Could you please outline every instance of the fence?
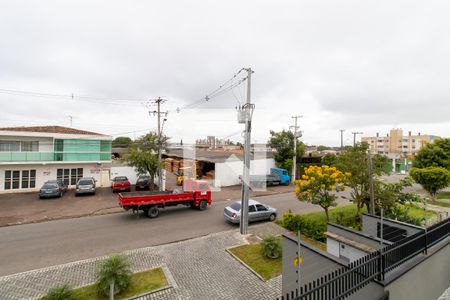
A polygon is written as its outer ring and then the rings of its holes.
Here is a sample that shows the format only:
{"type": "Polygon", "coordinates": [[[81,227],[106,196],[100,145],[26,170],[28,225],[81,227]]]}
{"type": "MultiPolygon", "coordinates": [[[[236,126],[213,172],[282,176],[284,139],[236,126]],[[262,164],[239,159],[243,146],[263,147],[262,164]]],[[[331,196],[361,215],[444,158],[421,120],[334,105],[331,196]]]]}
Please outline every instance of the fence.
{"type": "Polygon", "coordinates": [[[430,227],[424,232],[419,232],[396,243],[367,255],[353,262],[315,280],[287,294],[282,296],[280,300],[308,300],[331,299],[342,299],[354,293],[368,284],[375,279],[383,281],[386,273],[394,269],[420,253],[427,252],[427,249],[450,235],[450,218],[430,227]]]}

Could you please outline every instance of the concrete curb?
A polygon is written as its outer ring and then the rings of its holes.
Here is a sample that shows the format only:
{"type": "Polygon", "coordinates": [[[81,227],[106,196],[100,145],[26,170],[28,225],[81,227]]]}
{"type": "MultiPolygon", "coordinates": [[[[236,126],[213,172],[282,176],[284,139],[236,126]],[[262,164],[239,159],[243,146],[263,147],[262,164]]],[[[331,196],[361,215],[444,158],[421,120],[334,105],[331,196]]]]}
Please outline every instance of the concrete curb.
{"type": "Polygon", "coordinates": [[[169,286],[164,287],[148,292],[140,294],[136,296],[133,296],[129,298],[123,299],[126,300],[133,300],[138,299],[142,297],[148,296],[152,294],[156,293],[173,288],[173,287],[169,285],[169,286]]]}

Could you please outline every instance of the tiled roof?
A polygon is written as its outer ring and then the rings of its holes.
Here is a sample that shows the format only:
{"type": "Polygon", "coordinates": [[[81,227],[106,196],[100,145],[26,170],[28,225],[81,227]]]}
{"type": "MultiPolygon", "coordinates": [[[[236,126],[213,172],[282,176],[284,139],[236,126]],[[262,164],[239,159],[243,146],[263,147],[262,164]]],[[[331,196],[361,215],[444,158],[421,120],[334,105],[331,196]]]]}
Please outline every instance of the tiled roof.
{"type": "Polygon", "coordinates": [[[90,135],[99,135],[101,136],[102,134],[92,132],[88,131],[71,128],[60,126],[32,126],[28,127],[6,127],[0,128],[0,131],[9,131],[30,132],[55,133],[64,134],[90,135]]]}

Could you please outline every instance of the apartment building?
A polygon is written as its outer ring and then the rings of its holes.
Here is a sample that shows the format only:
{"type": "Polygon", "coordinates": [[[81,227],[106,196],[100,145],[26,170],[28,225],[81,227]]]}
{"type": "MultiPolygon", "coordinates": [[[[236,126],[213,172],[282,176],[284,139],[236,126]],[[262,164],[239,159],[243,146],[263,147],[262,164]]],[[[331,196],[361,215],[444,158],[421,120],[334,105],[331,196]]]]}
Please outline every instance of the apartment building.
{"type": "Polygon", "coordinates": [[[22,191],[36,191],[48,180],[60,179],[66,183],[72,188],[81,177],[94,177],[97,181],[97,186],[109,186],[110,182],[111,154],[112,137],[92,132],[58,126],[35,126],[31,127],[16,127],[0,128],[0,193],[22,191]]]}
{"type": "Polygon", "coordinates": [[[407,157],[416,155],[420,148],[429,143],[439,136],[427,135],[423,135],[419,133],[413,136],[410,130],[406,136],[405,136],[402,129],[391,129],[389,134],[385,136],[380,136],[378,132],[376,136],[368,137],[362,137],[362,142],[368,143],[371,153],[378,154],[396,154],[402,157],[407,157]]]}

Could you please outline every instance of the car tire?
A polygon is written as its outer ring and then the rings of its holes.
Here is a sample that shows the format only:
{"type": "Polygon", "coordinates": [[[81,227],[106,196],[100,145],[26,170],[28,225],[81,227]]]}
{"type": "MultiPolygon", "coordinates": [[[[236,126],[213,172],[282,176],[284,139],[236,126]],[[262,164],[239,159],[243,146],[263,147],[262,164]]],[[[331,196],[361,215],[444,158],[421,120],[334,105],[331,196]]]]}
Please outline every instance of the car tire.
{"type": "Polygon", "coordinates": [[[201,200],[198,206],[198,208],[201,212],[202,211],[207,209],[207,207],[208,204],[206,200],[201,200]]]}
{"type": "Polygon", "coordinates": [[[271,214],[269,217],[269,221],[271,221],[271,222],[275,220],[276,218],[276,214],[271,214]]]}
{"type": "Polygon", "coordinates": [[[159,211],[158,207],[154,206],[150,208],[149,208],[147,212],[147,217],[152,218],[157,218],[159,216],[160,210],[159,211]]]}

